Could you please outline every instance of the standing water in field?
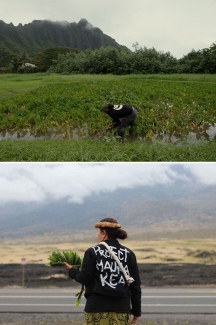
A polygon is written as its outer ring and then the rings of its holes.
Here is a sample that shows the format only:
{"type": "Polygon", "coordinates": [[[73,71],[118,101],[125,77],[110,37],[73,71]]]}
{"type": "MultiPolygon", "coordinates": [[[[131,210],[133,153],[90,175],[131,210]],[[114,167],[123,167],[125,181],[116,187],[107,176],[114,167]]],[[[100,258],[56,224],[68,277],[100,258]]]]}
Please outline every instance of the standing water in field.
{"type": "MultiPolygon", "coordinates": [[[[105,137],[108,139],[110,135],[109,133],[105,134],[99,133],[95,135],[90,133],[87,128],[87,124],[84,127],[71,129],[68,125],[67,128],[63,130],[48,129],[46,133],[36,133],[28,129],[14,132],[5,130],[5,131],[0,133],[0,141],[5,140],[65,140],[63,139],[71,140],[75,140],[87,138],[91,138],[97,140],[103,139],[105,137]]],[[[154,133],[151,138],[147,137],[142,131],[140,135],[126,135],[125,138],[129,141],[147,141],[151,140],[153,142],[158,141],[158,140],[164,143],[181,143],[181,141],[186,140],[190,143],[195,143],[201,140],[208,140],[206,141],[216,140],[216,125],[212,126],[205,124],[204,126],[196,127],[193,131],[189,132],[188,136],[184,136],[180,133],[176,131],[172,135],[168,135],[164,133],[159,135],[154,133]]]]}

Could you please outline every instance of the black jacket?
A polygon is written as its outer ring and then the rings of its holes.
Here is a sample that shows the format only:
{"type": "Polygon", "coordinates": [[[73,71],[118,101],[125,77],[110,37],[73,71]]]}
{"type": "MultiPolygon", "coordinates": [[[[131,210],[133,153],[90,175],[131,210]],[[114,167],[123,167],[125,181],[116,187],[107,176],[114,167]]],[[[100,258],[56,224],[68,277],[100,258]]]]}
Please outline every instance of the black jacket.
{"type": "MultiPolygon", "coordinates": [[[[136,258],[135,254],[129,249],[122,245],[116,240],[106,240],[106,242],[117,255],[129,275],[135,280],[132,284],[128,286],[121,271],[120,270],[116,262],[110,255],[106,248],[102,245],[99,244],[88,249],[85,253],[83,261],[82,270],[80,271],[74,268],[70,269],[69,274],[70,277],[80,283],[84,284],[86,288],[85,292],[85,296],[88,301],[89,296],[92,300],[92,295],[102,295],[103,300],[105,295],[109,300],[110,299],[120,298],[117,300],[123,302],[128,298],[131,302],[132,308],[130,311],[133,315],[140,316],[141,314],[141,286],[140,280],[136,258]]],[[[122,312],[126,309],[118,305],[118,310],[110,310],[116,312],[122,312]]]]}
{"type": "Polygon", "coordinates": [[[120,119],[121,118],[128,116],[133,113],[133,106],[129,105],[114,105],[114,108],[110,109],[110,112],[109,110],[108,115],[112,118],[114,125],[114,127],[116,127],[121,124],[120,119]]]}

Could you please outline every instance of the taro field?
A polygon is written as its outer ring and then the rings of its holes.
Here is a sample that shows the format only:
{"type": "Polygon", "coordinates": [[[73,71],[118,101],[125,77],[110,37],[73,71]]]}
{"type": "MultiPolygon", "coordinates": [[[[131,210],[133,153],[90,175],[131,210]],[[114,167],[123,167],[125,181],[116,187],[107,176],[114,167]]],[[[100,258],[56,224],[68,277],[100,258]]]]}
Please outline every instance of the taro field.
{"type": "MultiPolygon", "coordinates": [[[[130,104],[136,107],[138,111],[134,133],[135,138],[141,136],[150,139],[155,136],[160,139],[160,137],[177,135],[183,138],[187,137],[189,133],[199,129],[205,138],[209,139],[208,129],[215,126],[216,120],[216,81],[205,82],[194,80],[187,80],[183,81],[168,79],[150,79],[140,76],[132,76],[127,78],[121,77],[101,80],[95,79],[78,82],[54,82],[25,93],[3,99],[0,104],[0,132],[4,134],[5,130],[12,132],[28,130],[35,135],[42,134],[46,135],[48,131],[61,133],[62,138],[68,138],[75,128],[82,130],[81,137],[100,137],[106,135],[106,128],[110,120],[108,116],[101,112],[101,107],[104,102],[110,102],[116,104],[130,104]]],[[[129,131],[126,130],[126,137],[129,131]]]]}

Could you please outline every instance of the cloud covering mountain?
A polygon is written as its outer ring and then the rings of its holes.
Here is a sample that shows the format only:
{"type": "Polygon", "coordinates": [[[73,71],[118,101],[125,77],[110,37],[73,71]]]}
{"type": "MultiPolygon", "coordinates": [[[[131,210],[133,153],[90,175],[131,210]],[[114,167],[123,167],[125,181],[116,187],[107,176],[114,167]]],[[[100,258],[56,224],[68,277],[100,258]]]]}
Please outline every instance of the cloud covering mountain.
{"type": "Polygon", "coordinates": [[[176,57],[179,58],[188,53],[193,49],[198,50],[208,47],[215,42],[215,32],[216,22],[215,18],[216,4],[216,0],[181,0],[177,1],[169,0],[135,0],[131,1],[121,0],[116,1],[112,0],[108,1],[94,0],[35,0],[28,1],[24,0],[15,1],[11,0],[0,0],[1,10],[1,19],[8,23],[11,22],[16,25],[20,23],[27,24],[35,19],[43,20],[45,19],[55,21],[79,21],[81,17],[85,17],[95,26],[99,26],[103,32],[115,38],[119,44],[123,44],[132,50],[132,43],[138,42],[141,47],[154,48],[158,51],[169,52],[176,57]]]}
{"type": "Polygon", "coordinates": [[[0,186],[1,192],[0,205],[11,202],[43,202],[47,200],[57,200],[65,198],[68,202],[82,203],[85,198],[95,194],[106,192],[109,193],[121,188],[126,188],[131,189],[146,185],[150,187],[159,184],[165,184],[170,185],[180,180],[184,181],[189,184],[191,183],[203,185],[216,185],[216,163],[206,163],[170,164],[166,163],[162,164],[146,163],[84,163],[62,163],[64,164],[54,163],[38,164],[32,163],[26,164],[18,163],[2,163],[0,171],[0,186]]]}
{"type": "Polygon", "coordinates": [[[167,163],[161,164],[143,163],[50,163],[1,163],[0,180],[1,193],[0,203],[1,209],[0,220],[1,224],[0,233],[1,238],[10,238],[26,236],[40,236],[46,233],[59,234],[92,230],[95,222],[105,217],[114,217],[126,227],[143,230],[155,227],[160,230],[172,227],[179,229],[194,227],[200,228],[209,226],[214,228],[216,224],[216,206],[215,202],[216,188],[216,163],[200,164],[175,164],[167,163]]]}

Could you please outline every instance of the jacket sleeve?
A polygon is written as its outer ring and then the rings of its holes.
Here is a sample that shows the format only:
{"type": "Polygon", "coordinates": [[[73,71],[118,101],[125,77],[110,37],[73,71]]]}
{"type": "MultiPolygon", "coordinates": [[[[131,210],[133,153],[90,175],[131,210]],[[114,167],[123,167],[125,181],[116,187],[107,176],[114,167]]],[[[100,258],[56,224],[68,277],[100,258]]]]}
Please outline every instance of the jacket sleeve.
{"type": "Polygon", "coordinates": [[[76,280],[78,282],[85,285],[88,285],[93,282],[95,273],[95,267],[96,263],[91,248],[90,248],[85,252],[84,256],[81,270],[77,270],[77,269],[72,267],[69,271],[69,277],[76,280]]]}
{"type": "Polygon", "coordinates": [[[135,281],[130,285],[131,297],[131,303],[132,307],[131,310],[131,314],[137,316],[141,316],[141,284],[138,267],[135,255],[134,257],[133,266],[131,274],[135,281]]]}
{"type": "Polygon", "coordinates": [[[112,119],[114,124],[113,123],[113,127],[116,127],[121,124],[120,120],[119,119],[116,115],[111,112],[112,113],[108,114],[112,119]]]}

